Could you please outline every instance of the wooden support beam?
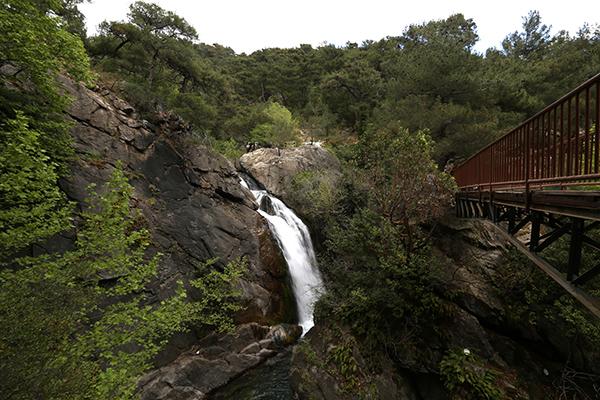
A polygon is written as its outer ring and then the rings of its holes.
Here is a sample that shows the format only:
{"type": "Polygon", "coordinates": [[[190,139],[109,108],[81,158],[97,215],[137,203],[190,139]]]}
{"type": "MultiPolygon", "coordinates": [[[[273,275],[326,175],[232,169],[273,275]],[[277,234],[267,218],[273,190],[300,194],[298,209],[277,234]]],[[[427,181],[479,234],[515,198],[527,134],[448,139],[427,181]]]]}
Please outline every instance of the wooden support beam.
{"type": "Polygon", "coordinates": [[[531,251],[537,252],[541,252],[542,251],[557,240],[562,236],[570,231],[570,224],[564,224],[563,226],[553,232],[549,237],[531,251]]]}
{"type": "Polygon", "coordinates": [[[571,239],[569,253],[569,262],[567,270],[567,281],[571,281],[578,275],[581,262],[581,252],[583,243],[584,225],[584,220],[579,218],[572,218],[571,225],[571,239]]]}
{"type": "Polygon", "coordinates": [[[584,235],[582,239],[584,244],[586,244],[591,247],[595,248],[596,250],[600,250],[600,243],[584,235]]]}
{"type": "Polygon", "coordinates": [[[534,251],[535,248],[539,246],[540,230],[541,222],[543,218],[541,212],[537,211],[532,211],[532,222],[530,239],[529,246],[530,251],[534,251]]]}
{"type": "Polygon", "coordinates": [[[531,214],[527,214],[525,218],[521,220],[517,226],[512,230],[508,231],[511,235],[516,233],[522,229],[523,228],[530,222],[531,222],[531,214]]]}
{"type": "Polygon", "coordinates": [[[508,231],[510,232],[515,228],[516,212],[516,208],[514,207],[509,207],[508,210],[508,223],[509,221],[508,231]]]}
{"type": "Polygon", "coordinates": [[[600,319],[600,303],[595,299],[590,296],[581,289],[565,279],[565,276],[540,257],[530,251],[524,244],[499,226],[488,221],[490,223],[500,230],[500,232],[504,234],[506,238],[531,260],[543,270],[574,297],[579,301],[595,315],[600,319]]]}
{"type": "Polygon", "coordinates": [[[581,275],[575,278],[571,283],[574,285],[579,285],[583,284],[587,282],[591,279],[599,275],[600,273],[600,264],[598,264],[587,271],[581,275]]]}

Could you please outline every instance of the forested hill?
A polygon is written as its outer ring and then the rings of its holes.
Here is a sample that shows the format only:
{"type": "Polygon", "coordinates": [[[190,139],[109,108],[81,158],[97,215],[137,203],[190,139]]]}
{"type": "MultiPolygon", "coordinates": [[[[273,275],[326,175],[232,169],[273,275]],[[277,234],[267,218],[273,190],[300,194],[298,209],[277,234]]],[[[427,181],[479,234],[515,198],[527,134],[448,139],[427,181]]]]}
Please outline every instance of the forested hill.
{"type": "Polygon", "coordinates": [[[369,131],[371,125],[385,125],[390,121],[396,121],[409,130],[429,130],[437,145],[436,160],[443,166],[450,160],[459,161],[600,71],[600,31],[598,26],[583,26],[575,35],[563,32],[551,37],[549,27],[536,11],[524,17],[522,31],[507,33],[501,49],[490,49],[483,55],[473,50],[478,38],[476,23],[458,13],[445,19],[407,26],[402,35],[340,47],[326,45],[316,48],[306,45],[290,49],[265,49],[248,55],[235,53],[228,47],[198,43],[196,31],[181,18],[156,6],[136,2],[125,21],[105,21],[100,27],[99,34],[85,40],[94,68],[105,79],[126,84],[124,89],[133,102],[149,111],[164,102],[190,122],[208,132],[217,139],[242,144],[249,140],[262,142],[266,145],[291,139],[295,135],[291,127],[299,128],[310,136],[327,139],[333,144],[344,138],[339,132],[351,132],[359,136],[369,131]]]}
{"type": "MultiPolygon", "coordinates": [[[[325,167],[279,179],[314,234],[327,290],[315,306],[316,331],[331,333],[318,362],[308,340],[301,351],[317,377],[336,376],[341,398],[377,392],[373,376],[384,371],[390,384],[426,372],[425,390],[433,380],[446,397],[501,399],[507,390],[541,400],[555,379],[566,384],[574,373],[586,378],[600,374],[596,360],[600,326],[504,247],[481,278],[499,297],[491,312],[464,296],[467,288],[447,285],[445,271],[469,270],[465,283],[492,246],[461,233],[478,256],[471,258],[455,240],[462,227],[442,222],[454,202],[456,185],[444,167],[455,164],[600,71],[600,26],[584,26],[573,35],[562,32],[552,37],[537,11],[525,16],[522,31],[508,33],[500,48],[476,53],[477,26],[460,14],[407,27],[401,35],[359,44],[263,50],[241,55],[224,46],[199,43],[197,31],[183,18],[154,4],[136,1],[124,21],[104,21],[97,36],[88,37],[77,5],[85,0],[3,0],[0,4],[0,377],[0,398],[21,399],[87,398],[126,399],[135,395],[136,381],[150,366],[171,333],[177,338],[169,343],[192,357],[209,357],[218,364],[226,358],[214,344],[236,352],[242,362],[252,350],[255,362],[271,349],[263,341],[271,327],[247,327],[240,343],[208,331],[232,329],[245,322],[276,323],[293,318],[273,242],[247,191],[238,186],[236,170],[220,153],[236,163],[248,142],[260,146],[291,146],[301,141],[322,141],[336,158],[334,174],[325,167]],[[479,345],[453,328],[463,320],[490,329],[489,345],[479,345]],[[506,339],[513,336],[526,341],[545,356],[533,363],[506,339]],[[194,343],[205,347],[207,354],[183,345],[179,333],[192,327],[194,343]],[[86,192],[76,176],[94,175],[86,192]],[[59,236],[68,248],[44,246],[59,236]],[[200,246],[204,237],[220,237],[215,245],[200,246]],[[261,316],[240,318],[243,306],[261,316]],[[553,361],[552,368],[541,369],[546,356],[553,361]],[[213,211],[224,218],[216,224],[213,211]]],[[[312,376],[296,375],[298,387],[312,397],[312,376]]],[[[168,370],[162,388],[178,386],[168,370]]]]}

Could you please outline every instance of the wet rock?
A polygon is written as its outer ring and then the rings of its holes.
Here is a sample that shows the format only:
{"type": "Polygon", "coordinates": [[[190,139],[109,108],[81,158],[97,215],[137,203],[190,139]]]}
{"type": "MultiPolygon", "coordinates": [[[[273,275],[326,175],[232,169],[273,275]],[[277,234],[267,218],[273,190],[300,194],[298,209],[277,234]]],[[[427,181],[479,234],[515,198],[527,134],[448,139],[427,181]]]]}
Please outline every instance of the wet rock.
{"type": "Polygon", "coordinates": [[[289,324],[280,324],[271,328],[266,338],[272,340],[277,346],[282,347],[293,344],[299,339],[302,334],[302,327],[297,325],[289,324]]]}
{"type": "Polygon", "coordinates": [[[272,332],[280,330],[254,324],[245,324],[237,328],[235,332],[226,335],[222,337],[214,333],[203,338],[198,345],[169,365],[152,372],[138,381],[142,400],[153,400],[157,398],[171,398],[190,399],[202,398],[249,370],[278,353],[262,346],[271,347],[275,337],[272,332]]]}
{"type": "Polygon", "coordinates": [[[266,196],[264,196],[261,200],[260,205],[260,209],[270,215],[275,215],[275,210],[274,212],[272,201],[270,197],[266,196]]]}

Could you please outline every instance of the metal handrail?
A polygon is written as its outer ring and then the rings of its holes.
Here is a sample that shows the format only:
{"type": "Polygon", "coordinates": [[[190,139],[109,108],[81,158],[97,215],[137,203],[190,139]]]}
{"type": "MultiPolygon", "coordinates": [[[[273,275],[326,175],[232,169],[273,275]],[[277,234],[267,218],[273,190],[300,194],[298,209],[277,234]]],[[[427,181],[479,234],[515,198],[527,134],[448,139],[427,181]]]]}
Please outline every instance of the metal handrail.
{"type": "Polygon", "coordinates": [[[533,188],[596,185],[600,183],[600,93],[600,73],[524,122],[471,157],[454,170],[454,177],[459,188],[465,190],[476,188],[497,189],[504,188],[523,189],[527,192],[533,188]]]}

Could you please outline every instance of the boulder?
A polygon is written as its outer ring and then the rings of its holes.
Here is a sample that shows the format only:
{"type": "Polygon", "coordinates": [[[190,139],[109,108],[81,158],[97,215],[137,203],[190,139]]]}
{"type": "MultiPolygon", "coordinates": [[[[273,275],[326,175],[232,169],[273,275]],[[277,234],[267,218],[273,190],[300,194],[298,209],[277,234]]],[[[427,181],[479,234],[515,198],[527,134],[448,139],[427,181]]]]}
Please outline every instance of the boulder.
{"type": "Polygon", "coordinates": [[[341,175],[341,168],[339,163],[331,153],[325,149],[317,146],[304,145],[297,148],[275,149],[262,148],[245,154],[239,159],[240,167],[273,195],[288,203],[292,180],[295,176],[302,173],[321,170],[329,170],[341,175]]]}

